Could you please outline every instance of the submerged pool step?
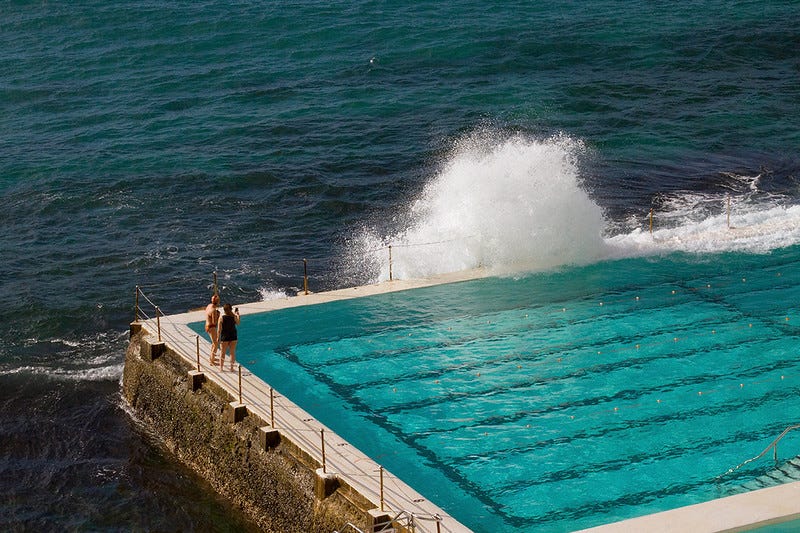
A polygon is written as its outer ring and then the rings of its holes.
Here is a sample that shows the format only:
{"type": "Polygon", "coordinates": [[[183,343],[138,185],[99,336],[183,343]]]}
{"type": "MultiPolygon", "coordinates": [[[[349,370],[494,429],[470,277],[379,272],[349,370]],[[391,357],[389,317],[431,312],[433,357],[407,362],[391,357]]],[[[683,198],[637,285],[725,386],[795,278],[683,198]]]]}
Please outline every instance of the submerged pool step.
{"type": "Polygon", "coordinates": [[[800,481],[800,456],[796,456],[778,467],[752,480],[742,484],[732,492],[745,492],[793,482],[800,481]]]}

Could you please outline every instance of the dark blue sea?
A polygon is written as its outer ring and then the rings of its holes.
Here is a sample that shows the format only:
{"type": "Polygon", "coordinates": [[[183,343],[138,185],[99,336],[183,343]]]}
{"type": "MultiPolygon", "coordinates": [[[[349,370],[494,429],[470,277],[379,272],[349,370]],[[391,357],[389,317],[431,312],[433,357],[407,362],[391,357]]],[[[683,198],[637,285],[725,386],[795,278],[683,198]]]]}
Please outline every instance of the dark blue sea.
{"type": "Polygon", "coordinates": [[[388,245],[393,245],[393,277],[411,278],[483,266],[502,274],[549,270],[626,258],[689,254],[711,262],[735,254],[766,256],[779,249],[800,259],[800,4],[790,1],[407,2],[113,2],[0,1],[0,257],[0,529],[14,531],[236,531],[252,529],[243,516],[182,465],[126,411],[119,392],[128,325],[133,319],[137,285],[168,314],[205,305],[216,273],[223,301],[244,302],[293,295],[303,284],[303,259],[307,260],[310,289],[320,291],[386,280],[388,245]],[[730,235],[729,226],[752,229],[730,235]]]}

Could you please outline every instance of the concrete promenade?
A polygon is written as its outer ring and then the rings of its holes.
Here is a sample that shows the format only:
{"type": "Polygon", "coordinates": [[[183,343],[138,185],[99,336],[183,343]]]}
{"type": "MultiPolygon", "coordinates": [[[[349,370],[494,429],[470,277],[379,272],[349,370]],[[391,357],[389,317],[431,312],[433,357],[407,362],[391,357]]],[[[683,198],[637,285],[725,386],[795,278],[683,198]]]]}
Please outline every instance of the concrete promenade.
{"type": "MultiPolygon", "coordinates": [[[[239,373],[208,366],[210,346],[206,334],[199,338],[200,371],[230,394],[234,400],[231,407],[242,406],[266,421],[274,421],[274,429],[323,465],[323,439],[325,475],[335,475],[361,494],[391,518],[402,512],[413,514],[417,531],[458,533],[472,531],[427,499],[375,462],[277,391],[271,392],[270,385],[241,367],[241,402],[239,402],[239,373]],[[431,517],[441,517],[438,525],[431,517]]],[[[587,529],[583,533],[656,533],[681,532],[706,533],[748,531],[765,525],[800,519],[800,481],[587,529]]],[[[399,280],[372,285],[238,305],[242,316],[269,311],[474,279],[488,275],[483,270],[473,270],[421,280],[399,280]]],[[[187,324],[205,320],[203,309],[160,318],[161,340],[193,366],[197,366],[198,336],[187,324]]],[[[153,336],[157,330],[156,320],[150,319],[142,323],[153,336]]]]}

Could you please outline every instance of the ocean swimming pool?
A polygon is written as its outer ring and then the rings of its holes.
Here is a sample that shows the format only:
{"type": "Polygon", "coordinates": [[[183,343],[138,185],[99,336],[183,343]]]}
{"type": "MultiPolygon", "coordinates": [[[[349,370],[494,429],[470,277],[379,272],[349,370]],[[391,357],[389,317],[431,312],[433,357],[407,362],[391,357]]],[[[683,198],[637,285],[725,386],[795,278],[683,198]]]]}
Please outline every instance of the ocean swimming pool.
{"type": "MultiPolygon", "coordinates": [[[[796,399],[800,386],[797,303],[800,296],[799,247],[793,247],[762,255],[737,254],[681,255],[621,260],[514,278],[489,278],[245,316],[240,331],[239,362],[475,531],[568,531],[714,499],[753,488],[752,481],[775,467],[770,455],[724,476],[726,471],[761,452],[782,430],[800,419],[796,399]]],[[[800,435],[790,433],[779,445],[779,463],[793,457],[800,448],[800,435]]]]}

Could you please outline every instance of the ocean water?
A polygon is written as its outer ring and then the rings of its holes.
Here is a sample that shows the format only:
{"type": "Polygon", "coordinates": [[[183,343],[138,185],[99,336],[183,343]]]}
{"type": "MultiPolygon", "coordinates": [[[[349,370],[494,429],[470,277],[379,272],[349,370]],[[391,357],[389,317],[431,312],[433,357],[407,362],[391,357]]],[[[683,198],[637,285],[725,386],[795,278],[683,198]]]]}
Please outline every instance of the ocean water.
{"type": "Polygon", "coordinates": [[[387,245],[393,245],[393,277],[413,277],[483,265],[502,275],[633,257],[661,258],[682,252],[712,263],[725,254],[765,257],[799,242],[800,43],[796,2],[463,2],[442,3],[312,2],[267,4],[254,2],[3,2],[0,6],[0,296],[4,302],[0,325],[0,491],[8,495],[0,506],[0,525],[7,530],[246,530],[246,520],[175,460],[125,410],[119,397],[119,381],[137,284],[169,314],[205,305],[216,271],[224,301],[243,302],[291,294],[302,286],[303,259],[307,259],[312,291],[339,288],[388,278],[387,245]]]}

